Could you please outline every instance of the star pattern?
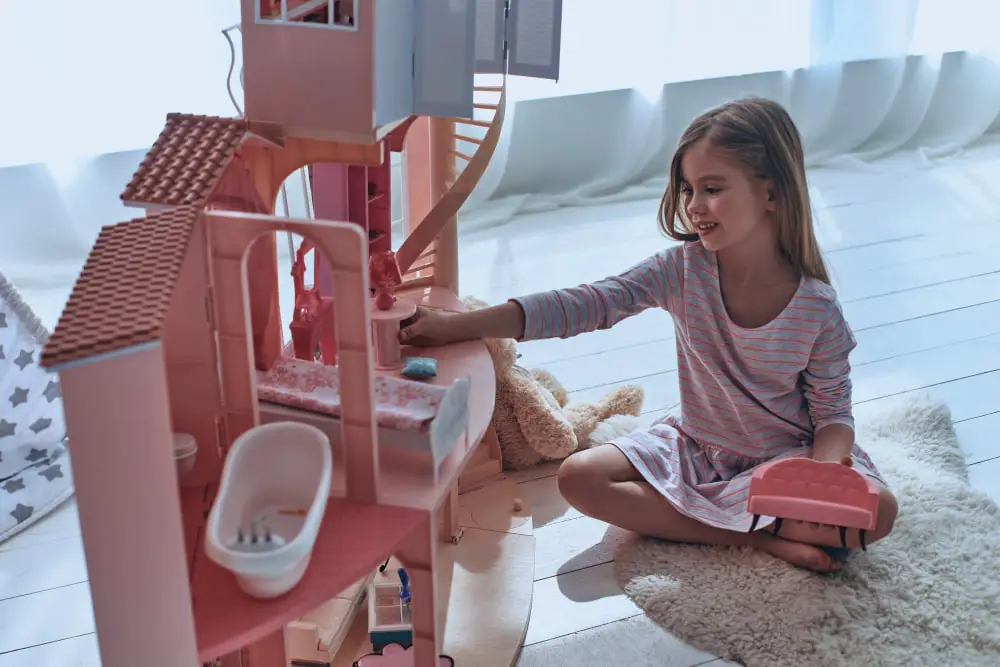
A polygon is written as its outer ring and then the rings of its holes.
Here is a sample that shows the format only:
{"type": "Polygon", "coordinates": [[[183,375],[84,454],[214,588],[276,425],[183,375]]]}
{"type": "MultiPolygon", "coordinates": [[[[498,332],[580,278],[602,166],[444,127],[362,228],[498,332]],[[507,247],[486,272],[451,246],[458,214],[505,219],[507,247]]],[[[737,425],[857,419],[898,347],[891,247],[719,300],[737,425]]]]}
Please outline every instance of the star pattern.
{"type": "Polygon", "coordinates": [[[0,462],[6,468],[14,468],[0,475],[0,536],[21,529],[47,512],[49,501],[65,491],[72,477],[69,466],[69,456],[64,435],[55,431],[65,428],[57,401],[61,401],[61,388],[58,376],[39,367],[40,343],[25,333],[20,312],[10,310],[0,298],[0,330],[7,329],[0,344],[0,378],[10,378],[0,398],[0,444],[0,462]]]}
{"type": "Polygon", "coordinates": [[[19,477],[20,478],[11,479],[5,482],[5,484],[1,487],[8,493],[13,493],[17,491],[22,490],[26,487],[23,479],[19,477]]]}
{"type": "Polygon", "coordinates": [[[30,350],[22,349],[13,363],[22,371],[29,365],[33,363],[33,356],[34,352],[30,350]]]}
{"type": "Polygon", "coordinates": [[[15,407],[21,404],[26,403],[28,399],[29,392],[28,388],[16,387],[8,399],[13,407],[15,407]]]}
{"type": "Polygon", "coordinates": [[[52,420],[48,418],[38,418],[35,422],[30,425],[30,430],[36,434],[37,434],[44,430],[50,426],[52,422],[52,420]]]}
{"type": "Polygon", "coordinates": [[[30,518],[34,511],[33,507],[24,505],[20,503],[18,503],[14,510],[9,513],[13,516],[17,523],[21,523],[30,518]]]}
{"type": "Polygon", "coordinates": [[[60,478],[64,476],[61,470],[61,464],[55,464],[39,472],[39,475],[43,476],[47,481],[51,482],[58,478],[60,478]]]}
{"type": "Polygon", "coordinates": [[[25,461],[34,463],[47,458],[47,449],[41,448],[43,449],[32,447],[29,452],[29,454],[25,457],[25,461]]]}
{"type": "Polygon", "coordinates": [[[61,387],[59,382],[50,380],[42,394],[47,400],[50,403],[61,397],[61,387]]]}

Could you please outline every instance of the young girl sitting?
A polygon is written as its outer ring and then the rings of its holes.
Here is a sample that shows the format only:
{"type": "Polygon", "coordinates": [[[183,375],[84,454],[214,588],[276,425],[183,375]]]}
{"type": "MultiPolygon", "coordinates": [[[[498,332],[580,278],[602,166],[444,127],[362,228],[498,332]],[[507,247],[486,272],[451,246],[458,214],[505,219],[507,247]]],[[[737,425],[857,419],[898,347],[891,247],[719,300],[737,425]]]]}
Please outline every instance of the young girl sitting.
{"type": "MultiPolygon", "coordinates": [[[[841,567],[839,527],[785,520],[776,536],[773,520],[762,516],[756,531],[749,533],[752,517],[746,510],[750,474],[755,466],[775,458],[804,457],[852,465],[881,484],[877,527],[866,535],[869,545],[890,534],[897,511],[896,501],[867,455],[854,441],[849,354],[856,343],[829,278],[814,235],[800,136],[786,110],[773,101],[755,98],[727,103],[696,118],[681,137],[670,167],[668,186],[659,207],[659,228],[678,243],[617,275],[589,284],[516,298],[502,305],[462,314],[420,309],[400,332],[402,342],[417,345],[438,345],[485,337],[508,337],[523,341],[570,336],[607,328],[648,308],[669,310],[675,323],[681,412],[607,444],[571,455],[559,466],[558,485],[565,500],[584,514],[637,533],[679,542],[754,547],[796,565],[818,571],[833,571],[841,567]]],[[[858,530],[849,530],[847,547],[859,546],[858,530]]]]}

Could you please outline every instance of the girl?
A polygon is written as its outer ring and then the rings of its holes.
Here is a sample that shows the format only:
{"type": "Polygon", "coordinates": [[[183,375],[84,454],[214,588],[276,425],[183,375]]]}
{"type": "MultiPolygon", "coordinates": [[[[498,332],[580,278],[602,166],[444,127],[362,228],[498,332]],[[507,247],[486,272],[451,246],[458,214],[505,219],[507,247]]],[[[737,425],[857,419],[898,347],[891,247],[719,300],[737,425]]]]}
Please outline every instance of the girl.
{"type": "MultiPolygon", "coordinates": [[[[525,296],[485,310],[454,314],[422,309],[401,329],[401,340],[414,345],[438,345],[484,337],[510,337],[521,341],[570,336],[609,327],[648,308],[665,308],[675,321],[681,413],[604,445],[571,455],[559,466],[558,485],[565,500],[584,514],[637,533],[679,542],[754,547],[799,566],[823,572],[839,569],[841,536],[837,527],[786,520],[776,536],[772,520],[762,516],[757,531],[749,532],[752,519],[746,508],[748,483],[753,466],[777,458],[805,456],[854,466],[882,485],[877,526],[866,538],[870,544],[890,533],[898,509],[894,498],[865,452],[854,443],[849,355],[855,344],[814,237],[801,142],[796,127],[784,108],[771,100],[752,98],[727,103],[696,118],[679,140],[658,214],[659,229],[678,243],[618,275],[589,284],[525,296]]],[[[859,545],[858,531],[850,530],[846,542],[851,549],[859,545]]]]}

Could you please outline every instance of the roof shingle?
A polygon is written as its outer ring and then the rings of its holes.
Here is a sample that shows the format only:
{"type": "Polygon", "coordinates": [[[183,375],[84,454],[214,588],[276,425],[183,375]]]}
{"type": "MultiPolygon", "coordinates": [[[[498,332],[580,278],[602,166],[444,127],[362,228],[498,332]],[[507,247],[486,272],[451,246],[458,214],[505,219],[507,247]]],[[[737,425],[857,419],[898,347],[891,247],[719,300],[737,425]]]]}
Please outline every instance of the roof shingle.
{"type": "Polygon", "coordinates": [[[173,293],[200,211],[192,205],[155,213],[149,216],[103,227],[89,255],[57,324],[42,352],[41,365],[48,367],[159,340],[173,293]]]}
{"type": "Polygon", "coordinates": [[[218,182],[229,160],[247,134],[247,123],[244,119],[172,113],[167,115],[165,127],[148,151],[132,178],[120,196],[123,201],[129,203],[173,206],[182,205],[202,206],[218,182]]]}

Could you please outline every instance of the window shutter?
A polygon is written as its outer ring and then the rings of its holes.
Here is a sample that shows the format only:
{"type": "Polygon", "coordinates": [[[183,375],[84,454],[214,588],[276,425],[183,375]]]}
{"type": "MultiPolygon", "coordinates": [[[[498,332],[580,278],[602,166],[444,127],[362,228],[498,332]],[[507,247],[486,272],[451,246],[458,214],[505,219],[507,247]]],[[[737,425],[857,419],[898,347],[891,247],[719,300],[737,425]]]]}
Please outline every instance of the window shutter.
{"type": "Polygon", "coordinates": [[[466,118],[473,117],[473,102],[475,63],[476,12],[472,0],[416,0],[416,10],[414,54],[414,96],[413,113],[421,115],[466,118]]]}
{"type": "Polygon", "coordinates": [[[502,74],[505,70],[505,0],[474,0],[475,10],[475,72],[486,74],[502,74]]]}
{"type": "Polygon", "coordinates": [[[406,117],[414,113],[414,21],[416,12],[414,0],[380,0],[374,4],[374,78],[375,122],[376,126],[384,126],[406,117]]]}
{"type": "Polygon", "coordinates": [[[510,0],[510,11],[507,23],[507,36],[509,51],[507,70],[509,74],[556,80],[558,80],[559,70],[562,12],[562,0],[510,0]]]}

